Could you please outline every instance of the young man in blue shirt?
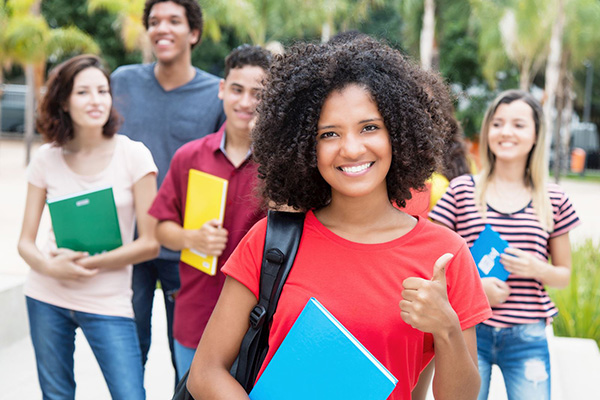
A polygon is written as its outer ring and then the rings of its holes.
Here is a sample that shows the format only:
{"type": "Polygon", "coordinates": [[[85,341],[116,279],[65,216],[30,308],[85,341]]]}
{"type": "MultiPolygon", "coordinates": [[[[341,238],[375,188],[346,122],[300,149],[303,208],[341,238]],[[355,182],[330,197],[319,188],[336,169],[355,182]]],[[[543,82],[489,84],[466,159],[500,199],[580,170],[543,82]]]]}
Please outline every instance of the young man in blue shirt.
{"type": "MultiPolygon", "coordinates": [[[[115,105],[125,121],[119,132],[135,140],[143,142],[150,150],[158,167],[158,183],[160,187],[176,150],[185,143],[205,136],[218,130],[225,120],[222,102],[218,97],[220,79],[191,65],[191,50],[200,41],[203,27],[202,12],[196,0],[146,0],[143,19],[156,59],[156,63],[124,66],[117,69],[112,75],[112,88],[115,105]]],[[[173,295],[180,287],[178,267],[179,253],[162,248],[159,258],[134,266],[132,286],[133,290],[133,304],[142,354],[142,363],[146,362],[151,340],[151,319],[153,299],[157,281],[161,281],[166,309],[169,343],[174,367],[172,326],[174,305],[173,295]]]]}

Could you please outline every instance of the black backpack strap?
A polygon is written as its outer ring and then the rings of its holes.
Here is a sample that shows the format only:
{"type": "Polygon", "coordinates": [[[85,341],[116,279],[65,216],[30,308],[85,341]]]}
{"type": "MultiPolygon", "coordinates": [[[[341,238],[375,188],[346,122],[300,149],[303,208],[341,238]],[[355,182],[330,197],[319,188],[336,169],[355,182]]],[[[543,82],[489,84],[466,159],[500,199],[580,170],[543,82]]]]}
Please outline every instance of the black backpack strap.
{"type": "Polygon", "coordinates": [[[261,271],[258,303],[253,309],[250,315],[250,327],[242,341],[241,348],[232,373],[238,381],[249,393],[268,350],[268,339],[270,326],[281,292],[294,261],[302,234],[305,214],[275,211],[269,211],[261,271]]]}

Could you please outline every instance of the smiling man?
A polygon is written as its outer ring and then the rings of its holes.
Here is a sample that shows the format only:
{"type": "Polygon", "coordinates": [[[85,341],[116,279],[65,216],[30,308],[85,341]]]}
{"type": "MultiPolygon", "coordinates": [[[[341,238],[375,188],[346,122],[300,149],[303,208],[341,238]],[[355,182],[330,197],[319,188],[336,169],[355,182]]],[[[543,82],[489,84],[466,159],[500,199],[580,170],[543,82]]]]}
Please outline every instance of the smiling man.
{"type": "MultiPolygon", "coordinates": [[[[222,125],[225,119],[222,102],[219,98],[219,78],[193,67],[191,63],[192,48],[200,42],[203,25],[202,12],[196,0],[148,0],[145,4],[143,19],[156,59],[155,63],[124,66],[117,69],[112,75],[112,89],[115,106],[125,120],[119,132],[145,144],[151,151],[158,169],[158,186],[162,184],[175,151],[184,144],[214,132],[222,125]]],[[[133,279],[133,304],[142,354],[142,361],[145,365],[151,340],[151,318],[153,299],[157,281],[161,282],[166,307],[169,342],[174,367],[172,328],[174,307],[173,295],[179,290],[180,283],[178,269],[179,253],[162,248],[157,259],[134,266],[133,279]]]]}
{"type": "Polygon", "coordinates": [[[205,254],[218,257],[217,275],[210,276],[181,261],[179,265],[181,288],[176,299],[174,327],[176,370],[180,379],[190,367],[197,346],[223,286],[225,278],[220,269],[246,232],[265,215],[254,193],[258,178],[257,166],[251,159],[251,143],[250,132],[263,80],[271,60],[269,52],[258,46],[243,45],[233,50],[225,61],[225,77],[219,84],[219,96],[223,101],[227,121],[218,132],[186,144],[176,152],[167,175],[149,212],[153,216],[158,219],[157,236],[162,245],[176,251],[189,248],[205,254]],[[228,183],[224,220],[222,225],[215,221],[209,221],[199,229],[183,229],[189,171],[193,168],[226,179],[228,183]]]}

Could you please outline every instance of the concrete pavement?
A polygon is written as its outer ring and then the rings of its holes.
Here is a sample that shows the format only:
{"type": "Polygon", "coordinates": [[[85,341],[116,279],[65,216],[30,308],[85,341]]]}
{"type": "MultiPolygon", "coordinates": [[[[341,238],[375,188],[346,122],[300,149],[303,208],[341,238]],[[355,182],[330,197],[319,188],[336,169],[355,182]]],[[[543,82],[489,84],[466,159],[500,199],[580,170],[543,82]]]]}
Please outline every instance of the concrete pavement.
{"type": "MultiPolygon", "coordinates": [[[[28,336],[22,286],[28,268],[18,255],[16,248],[26,198],[25,155],[22,142],[0,139],[0,314],[3,318],[0,327],[0,400],[33,399],[41,397],[38,383],[32,346],[28,336]]],[[[589,344],[558,339],[553,342],[553,366],[554,389],[559,393],[553,399],[590,398],[591,393],[598,393],[600,383],[593,376],[600,376],[600,363],[589,364],[587,374],[577,373],[581,368],[579,355],[595,351],[589,344]],[[561,392],[570,386],[578,386],[583,395],[565,397],[561,392]]],[[[146,374],[147,399],[171,399],[174,378],[166,337],[166,325],[163,305],[157,301],[154,306],[153,327],[153,343],[150,351],[146,374]]],[[[600,184],[562,180],[561,184],[573,202],[583,224],[571,233],[572,243],[578,243],[589,237],[600,245],[600,213],[596,211],[600,202],[600,184]]],[[[75,378],[78,384],[77,399],[101,400],[110,398],[102,374],[85,339],[79,331],[76,339],[75,366],[75,378]]],[[[490,400],[506,400],[501,378],[497,373],[493,379],[490,400]]],[[[42,219],[38,240],[43,241],[49,226],[49,219],[46,212],[42,219]]],[[[157,298],[163,298],[159,292],[157,298]]]]}

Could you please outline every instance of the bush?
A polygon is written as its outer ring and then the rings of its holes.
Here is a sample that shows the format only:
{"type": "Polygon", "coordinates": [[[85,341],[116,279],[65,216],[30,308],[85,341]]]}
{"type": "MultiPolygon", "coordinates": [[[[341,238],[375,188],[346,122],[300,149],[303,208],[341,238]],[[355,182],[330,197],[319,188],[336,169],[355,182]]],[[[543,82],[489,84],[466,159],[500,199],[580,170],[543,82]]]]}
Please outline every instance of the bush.
{"type": "Polygon", "coordinates": [[[549,289],[549,293],[560,312],[553,322],[555,336],[577,337],[594,339],[600,345],[600,249],[590,238],[575,248],[572,255],[572,271],[570,285],[564,289],[549,289]]]}

